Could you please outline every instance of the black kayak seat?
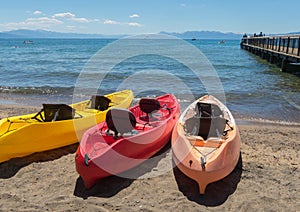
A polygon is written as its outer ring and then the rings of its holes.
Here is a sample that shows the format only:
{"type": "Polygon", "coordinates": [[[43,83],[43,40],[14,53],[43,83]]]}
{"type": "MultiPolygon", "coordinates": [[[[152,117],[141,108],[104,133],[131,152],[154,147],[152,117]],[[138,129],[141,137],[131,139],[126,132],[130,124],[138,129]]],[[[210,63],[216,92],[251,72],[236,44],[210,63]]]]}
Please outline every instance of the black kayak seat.
{"type": "Polygon", "coordinates": [[[204,138],[205,140],[210,137],[218,137],[222,136],[226,126],[226,119],[225,119],[221,117],[201,117],[200,119],[199,130],[198,135],[204,138]]]}
{"type": "Polygon", "coordinates": [[[68,105],[64,104],[43,104],[44,118],[44,120],[45,122],[58,121],[64,120],[73,119],[75,115],[75,109],[74,109],[68,105]]]}
{"type": "Polygon", "coordinates": [[[151,113],[152,113],[159,110],[161,107],[161,106],[158,100],[154,98],[141,98],[139,102],[139,106],[142,112],[146,113],[146,117],[142,118],[143,119],[151,120],[150,119],[151,113]]]}
{"type": "Polygon", "coordinates": [[[106,117],[106,123],[109,129],[114,132],[116,138],[118,135],[118,133],[124,134],[125,133],[131,132],[135,127],[137,122],[135,117],[133,113],[129,110],[128,109],[116,108],[112,108],[107,112],[106,117]]]}
{"type": "Polygon", "coordinates": [[[109,107],[110,102],[111,104],[111,100],[108,98],[104,96],[100,95],[93,95],[91,98],[91,107],[92,109],[96,109],[102,111],[107,110],[109,107]]]}
{"type": "Polygon", "coordinates": [[[223,117],[224,115],[220,108],[217,105],[213,104],[206,103],[202,102],[198,102],[196,108],[197,112],[200,116],[201,117],[216,117],[220,116],[223,117]]]}
{"type": "Polygon", "coordinates": [[[227,120],[225,118],[219,117],[193,117],[191,118],[186,120],[184,126],[185,130],[187,133],[200,136],[205,140],[210,137],[218,137],[222,136],[224,131],[226,127],[227,120]]]}

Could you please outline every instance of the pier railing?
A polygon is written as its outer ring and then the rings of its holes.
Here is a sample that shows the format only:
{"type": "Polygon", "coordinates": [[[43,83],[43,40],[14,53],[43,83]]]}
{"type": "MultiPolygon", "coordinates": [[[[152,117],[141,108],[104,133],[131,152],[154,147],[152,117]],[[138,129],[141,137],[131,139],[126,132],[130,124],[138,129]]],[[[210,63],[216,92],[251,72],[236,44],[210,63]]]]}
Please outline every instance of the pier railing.
{"type": "Polygon", "coordinates": [[[259,47],[265,49],[271,50],[280,53],[289,54],[295,56],[300,56],[300,35],[293,35],[289,36],[270,36],[254,37],[250,37],[242,38],[242,44],[259,47]]]}
{"type": "Polygon", "coordinates": [[[286,67],[289,65],[298,65],[299,68],[300,58],[300,35],[289,35],[287,36],[255,36],[257,37],[251,36],[246,36],[242,38],[241,43],[241,48],[242,48],[262,57],[265,59],[269,59],[271,63],[280,63],[283,71],[286,71],[286,67]]]}

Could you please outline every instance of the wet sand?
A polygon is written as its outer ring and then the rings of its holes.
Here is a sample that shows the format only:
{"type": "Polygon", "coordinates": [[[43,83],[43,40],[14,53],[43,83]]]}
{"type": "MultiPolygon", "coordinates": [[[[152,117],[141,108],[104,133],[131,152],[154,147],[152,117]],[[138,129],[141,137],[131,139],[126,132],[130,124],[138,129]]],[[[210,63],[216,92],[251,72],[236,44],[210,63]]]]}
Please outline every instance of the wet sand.
{"type": "MultiPolygon", "coordinates": [[[[223,179],[207,186],[206,195],[199,195],[197,184],[183,174],[176,168],[170,168],[172,164],[170,148],[170,144],[160,152],[159,157],[130,171],[136,175],[139,179],[130,179],[114,176],[104,179],[91,189],[86,190],[81,179],[75,169],[74,157],[78,144],[65,147],[20,158],[16,158],[0,164],[0,211],[112,211],[256,211],[297,211],[300,207],[300,198],[299,194],[300,188],[300,133],[299,126],[293,126],[261,124],[257,125],[253,123],[239,125],[242,142],[240,158],[238,164],[232,173],[223,179]]],[[[38,111],[38,108],[6,105],[0,105],[0,118],[38,111]]]]}

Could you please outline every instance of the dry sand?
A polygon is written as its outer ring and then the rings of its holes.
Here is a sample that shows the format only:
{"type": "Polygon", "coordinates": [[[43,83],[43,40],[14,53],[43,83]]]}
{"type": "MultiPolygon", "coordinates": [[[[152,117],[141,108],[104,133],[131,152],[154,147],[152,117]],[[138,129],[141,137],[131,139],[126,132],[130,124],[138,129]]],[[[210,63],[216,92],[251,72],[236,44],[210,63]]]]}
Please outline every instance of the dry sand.
{"type": "MultiPolygon", "coordinates": [[[[162,158],[153,160],[151,163],[143,164],[132,171],[141,179],[129,179],[113,176],[100,181],[96,186],[89,190],[85,189],[82,181],[75,169],[74,160],[77,144],[62,148],[41,153],[37,153],[27,157],[14,159],[0,164],[0,211],[300,211],[300,176],[299,172],[300,134],[299,126],[267,125],[259,125],[239,125],[242,142],[240,161],[234,171],[225,178],[208,186],[205,195],[198,195],[198,185],[181,173],[177,168],[171,169],[166,168],[171,162],[170,146],[166,147],[161,153],[162,158]],[[147,177],[149,173],[159,173],[163,173],[155,177],[147,177]]],[[[37,111],[33,108],[16,107],[0,105],[0,117],[3,117],[37,111]]]]}

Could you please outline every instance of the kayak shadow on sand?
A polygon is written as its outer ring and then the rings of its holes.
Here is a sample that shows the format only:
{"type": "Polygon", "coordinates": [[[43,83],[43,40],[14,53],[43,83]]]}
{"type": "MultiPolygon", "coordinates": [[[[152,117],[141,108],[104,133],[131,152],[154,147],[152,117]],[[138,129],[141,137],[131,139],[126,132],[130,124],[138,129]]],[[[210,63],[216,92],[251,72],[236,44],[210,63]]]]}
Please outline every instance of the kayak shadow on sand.
{"type": "Polygon", "coordinates": [[[78,197],[80,197],[84,199],[86,199],[91,196],[96,197],[104,197],[108,198],[113,196],[117,194],[117,193],[131,185],[133,181],[132,179],[129,179],[116,176],[111,176],[100,180],[96,185],[89,189],[84,188],[84,183],[81,177],[78,178],[76,182],[75,189],[73,194],[78,197]]]}
{"type": "Polygon", "coordinates": [[[216,182],[211,183],[207,185],[204,196],[199,193],[198,183],[185,175],[176,167],[173,170],[174,175],[179,189],[190,201],[193,201],[201,205],[210,206],[212,207],[221,205],[227,200],[230,195],[234,193],[241,178],[242,172],[242,156],[240,152],[239,160],[235,168],[229,175],[222,179],[216,182]]]}
{"type": "Polygon", "coordinates": [[[18,158],[14,158],[4,162],[0,163],[0,179],[7,179],[12,177],[18,173],[18,171],[27,166],[28,166],[33,163],[37,163],[51,161],[61,158],[61,157],[66,155],[75,153],[76,150],[78,146],[78,142],[74,144],[56,149],[50,150],[47,151],[34,153],[28,156],[18,158]]]}
{"type": "Polygon", "coordinates": [[[85,188],[84,183],[81,177],[77,179],[74,191],[74,195],[81,198],[86,199],[91,196],[96,197],[102,197],[107,198],[111,197],[115,195],[124,189],[130,186],[135,180],[144,175],[154,170],[157,166],[160,161],[166,158],[169,151],[170,151],[171,145],[169,141],[168,144],[163,147],[158,153],[151,157],[151,160],[147,160],[138,166],[127,171],[122,173],[121,176],[117,176],[113,175],[99,180],[92,188],[88,189],[85,188]],[[128,178],[125,176],[131,176],[128,178]]]}

